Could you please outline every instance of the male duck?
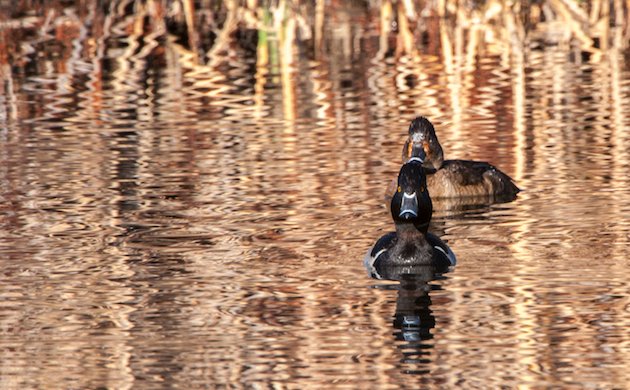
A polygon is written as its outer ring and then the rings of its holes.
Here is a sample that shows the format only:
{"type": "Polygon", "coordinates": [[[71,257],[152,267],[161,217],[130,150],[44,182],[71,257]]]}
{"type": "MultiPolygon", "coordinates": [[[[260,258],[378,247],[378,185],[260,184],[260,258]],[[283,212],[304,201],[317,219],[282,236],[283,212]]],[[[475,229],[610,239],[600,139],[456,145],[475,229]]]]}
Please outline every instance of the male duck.
{"type": "Polygon", "coordinates": [[[425,156],[423,165],[427,176],[427,184],[433,198],[490,196],[507,200],[512,200],[520,190],[510,177],[487,162],[464,160],[444,160],[443,151],[436,134],[434,127],[429,120],[424,117],[417,117],[411,123],[409,130],[409,136],[404,145],[402,153],[403,163],[415,156],[425,156]]]}
{"type": "Polygon", "coordinates": [[[445,243],[435,235],[428,233],[428,229],[432,214],[432,203],[427,186],[422,157],[411,157],[408,162],[403,165],[399,172],[396,191],[391,200],[390,210],[396,227],[396,232],[389,233],[380,238],[365,256],[364,264],[371,276],[378,275],[378,270],[384,267],[407,267],[411,268],[422,265],[431,265],[442,268],[455,265],[456,261],[455,255],[445,243]]]}

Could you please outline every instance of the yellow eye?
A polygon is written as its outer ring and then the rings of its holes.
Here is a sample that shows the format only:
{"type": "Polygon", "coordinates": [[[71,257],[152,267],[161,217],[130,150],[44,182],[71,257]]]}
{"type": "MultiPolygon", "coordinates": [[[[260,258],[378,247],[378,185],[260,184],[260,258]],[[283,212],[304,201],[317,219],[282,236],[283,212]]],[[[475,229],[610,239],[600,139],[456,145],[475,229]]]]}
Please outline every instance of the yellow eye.
{"type": "Polygon", "coordinates": [[[402,191],[401,186],[398,186],[397,188],[397,192],[401,192],[402,191]]]}

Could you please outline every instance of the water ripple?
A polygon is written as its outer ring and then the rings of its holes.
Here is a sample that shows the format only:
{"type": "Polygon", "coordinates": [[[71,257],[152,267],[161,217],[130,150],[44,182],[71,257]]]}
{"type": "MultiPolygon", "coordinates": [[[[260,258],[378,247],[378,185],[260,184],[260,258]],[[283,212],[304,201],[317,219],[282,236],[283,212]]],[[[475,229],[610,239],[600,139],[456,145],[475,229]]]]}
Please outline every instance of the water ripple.
{"type": "Polygon", "coordinates": [[[595,26],[577,2],[570,12],[580,23],[567,23],[556,3],[530,4],[527,20],[498,4],[428,6],[421,13],[405,1],[374,6],[356,3],[252,5],[227,2],[213,4],[114,2],[103,8],[84,4],[33,7],[17,2],[0,23],[0,250],[1,260],[0,347],[12,356],[0,366],[4,386],[11,388],[44,388],[54,376],[58,387],[81,388],[185,387],[372,388],[622,388],[628,381],[628,263],[630,243],[629,201],[630,85],[626,41],[627,11],[604,12],[595,26]],[[371,281],[360,263],[375,238],[394,228],[383,202],[383,192],[400,167],[400,150],[412,117],[426,114],[434,123],[447,158],[488,161],[512,176],[523,190],[512,203],[493,203],[483,200],[435,200],[431,230],[447,241],[458,257],[458,266],[425,289],[401,289],[400,283],[371,281]]]}

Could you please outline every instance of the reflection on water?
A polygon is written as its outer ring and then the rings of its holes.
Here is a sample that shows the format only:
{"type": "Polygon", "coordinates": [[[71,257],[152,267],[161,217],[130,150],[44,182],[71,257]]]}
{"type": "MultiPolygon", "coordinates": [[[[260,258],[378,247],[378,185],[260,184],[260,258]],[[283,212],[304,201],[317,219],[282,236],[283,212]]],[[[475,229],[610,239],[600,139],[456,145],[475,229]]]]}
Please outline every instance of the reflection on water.
{"type": "Polygon", "coordinates": [[[444,279],[443,274],[449,271],[448,267],[439,267],[427,265],[383,266],[368,270],[372,278],[399,281],[398,285],[388,285],[376,286],[385,290],[390,290],[392,286],[397,292],[397,296],[393,323],[396,345],[402,356],[400,363],[401,372],[414,375],[428,375],[432,372],[430,368],[432,350],[435,345],[430,341],[434,338],[431,331],[436,325],[435,318],[432,314],[430,292],[433,288],[438,290],[440,286],[428,284],[433,280],[444,279]]]}
{"type": "Polygon", "coordinates": [[[402,355],[401,364],[412,367],[403,370],[407,374],[430,374],[430,370],[426,368],[431,362],[430,356],[434,345],[429,342],[434,338],[431,331],[435,326],[435,318],[432,313],[431,307],[431,299],[429,293],[431,286],[426,283],[431,281],[421,278],[410,278],[401,281],[396,302],[396,310],[393,323],[395,330],[394,335],[402,355]]]}
{"type": "MultiPolygon", "coordinates": [[[[443,388],[550,387],[623,388],[628,382],[630,320],[627,275],[630,241],[630,84],[628,11],[623,2],[575,2],[564,0],[530,4],[527,12],[492,1],[465,9],[450,1],[412,9],[413,2],[336,4],[282,2],[271,8],[225,2],[202,7],[194,2],[114,2],[47,6],[18,3],[0,11],[0,340],[2,388],[289,387],[294,388],[443,388]],[[432,337],[408,348],[392,339],[392,316],[397,306],[392,291],[371,287],[360,260],[373,239],[391,228],[391,219],[382,204],[383,189],[400,168],[400,150],[410,119],[421,113],[432,119],[447,158],[483,160],[498,166],[524,190],[515,202],[463,206],[434,202],[434,230],[458,254],[458,267],[444,279],[431,281],[430,302],[406,301],[420,319],[419,338],[434,323],[432,337]]],[[[400,297],[418,294],[419,285],[400,289],[400,297]]]]}

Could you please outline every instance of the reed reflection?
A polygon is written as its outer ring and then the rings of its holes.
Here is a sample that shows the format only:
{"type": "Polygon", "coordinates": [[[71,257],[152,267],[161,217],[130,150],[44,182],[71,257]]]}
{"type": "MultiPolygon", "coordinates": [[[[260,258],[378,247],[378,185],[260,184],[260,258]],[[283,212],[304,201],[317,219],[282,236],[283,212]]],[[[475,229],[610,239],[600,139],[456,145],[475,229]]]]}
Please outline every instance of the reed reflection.
{"type": "MultiPolygon", "coordinates": [[[[430,231],[448,241],[466,261],[447,288],[453,304],[439,305],[440,343],[432,354],[431,378],[441,388],[553,387],[624,387],[629,358],[626,272],[630,238],[629,211],[629,115],[628,8],[623,1],[544,1],[526,7],[513,3],[418,2],[150,2],[117,0],[110,2],[16,2],[0,12],[0,199],[0,237],[2,265],[1,377],[14,388],[44,388],[52,376],[63,381],[57,387],[108,388],[151,387],[211,387],[240,381],[244,387],[284,380],[266,387],[330,388],[333,383],[361,388],[400,387],[387,352],[367,328],[390,333],[390,323],[376,324],[373,318],[389,318],[390,305],[370,304],[370,290],[347,286],[366,283],[344,259],[357,258],[382,221],[378,217],[385,178],[396,173],[404,127],[420,112],[433,120],[448,158],[475,159],[495,164],[525,189],[521,201],[497,206],[492,199],[434,197],[430,231]]],[[[399,306],[428,326],[395,330],[402,339],[414,337],[431,346],[430,289],[416,280],[410,288],[399,287],[399,306]]]]}

